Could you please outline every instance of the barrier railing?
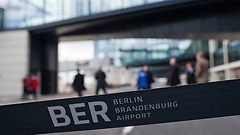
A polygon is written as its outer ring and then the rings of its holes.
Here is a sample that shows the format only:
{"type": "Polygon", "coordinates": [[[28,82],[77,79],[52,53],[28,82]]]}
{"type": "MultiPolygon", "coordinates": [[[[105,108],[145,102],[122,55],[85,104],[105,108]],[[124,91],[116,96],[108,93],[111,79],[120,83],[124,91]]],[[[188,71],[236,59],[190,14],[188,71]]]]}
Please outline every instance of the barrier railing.
{"type": "Polygon", "coordinates": [[[15,135],[49,133],[61,132],[78,131],[100,129],[128,126],[142,125],[162,123],[182,121],[220,117],[236,115],[240,115],[240,80],[232,80],[228,81],[224,81],[202,84],[189,85],[173,87],[168,87],[156,89],[121,93],[105,95],[76,98],[63,99],[48,101],[33,102],[29,103],[6,105],[0,106],[0,134],[15,135]]]}

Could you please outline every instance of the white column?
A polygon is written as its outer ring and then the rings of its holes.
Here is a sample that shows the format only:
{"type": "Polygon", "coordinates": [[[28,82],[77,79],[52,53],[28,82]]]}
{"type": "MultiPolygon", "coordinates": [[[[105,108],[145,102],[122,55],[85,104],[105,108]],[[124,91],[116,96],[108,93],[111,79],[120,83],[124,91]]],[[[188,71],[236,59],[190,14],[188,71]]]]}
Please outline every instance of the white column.
{"type": "Polygon", "coordinates": [[[215,81],[218,80],[218,77],[216,72],[211,72],[211,68],[215,67],[214,66],[214,53],[216,52],[217,46],[217,40],[213,39],[211,39],[208,41],[209,47],[209,59],[210,71],[209,69],[210,73],[209,79],[210,83],[211,81],[215,81]]]}
{"type": "MultiPolygon", "coordinates": [[[[228,48],[229,40],[225,39],[224,41],[223,39],[223,56],[224,64],[228,64],[229,63],[228,52],[228,48]]],[[[230,71],[231,70],[227,68],[226,70],[225,68],[225,80],[227,80],[231,78],[230,71]]]]}
{"type": "Polygon", "coordinates": [[[214,54],[216,50],[217,44],[217,40],[211,39],[208,41],[209,45],[209,57],[210,67],[214,67],[214,54]]]}
{"type": "Polygon", "coordinates": [[[229,43],[229,40],[225,40],[227,39],[223,40],[223,54],[224,64],[225,64],[229,63],[228,56],[228,47],[227,47],[229,43]]]}

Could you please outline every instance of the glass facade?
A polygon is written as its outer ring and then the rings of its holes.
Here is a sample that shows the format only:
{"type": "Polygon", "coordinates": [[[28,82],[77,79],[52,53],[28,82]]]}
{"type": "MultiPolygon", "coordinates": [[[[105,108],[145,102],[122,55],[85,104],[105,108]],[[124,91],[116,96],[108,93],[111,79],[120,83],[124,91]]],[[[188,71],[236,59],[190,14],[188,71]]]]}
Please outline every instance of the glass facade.
{"type": "Polygon", "coordinates": [[[0,29],[3,29],[3,26],[4,22],[3,24],[4,20],[4,9],[0,8],[0,29]]]}
{"type": "Polygon", "coordinates": [[[161,2],[169,0],[0,0],[0,8],[3,8],[5,10],[4,19],[4,27],[9,29],[12,28],[21,28],[39,25],[42,24],[47,23],[64,20],[81,16],[85,16],[93,14],[101,13],[116,10],[137,6],[145,4],[150,4],[156,2],[161,2]]]}
{"type": "Polygon", "coordinates": [[[240,40],[232,40],[234,41],[229,41],[228,45],[227,43],[227,48],[224,48],[223,45],[223,41],[218,41],[218,44],[216,46],[216,51],[214,53],[214,66],[216,66],[226,64],[232,62],[240,60],[240,40]],[[224,63],[224,55],[228,55],[227,58],[227,59],[226,63],[224,63]],[[225,51],[229,53],[225,54],[224,53],[224,49],[226,49],[225,51]]]}
{"type": "Polygon", "coordinates": [[[167,61],[170,57],[183,58],[193,58],[198,51],[202,51],[206,54],[208,54],[208,41],[200,40],[177,39],[138,39],[133,38],[129,39],[119,39],[103,40],[99,40],[95,41],[95,58],[99,58],[108,57],[112,59],[115,66],[125,66],[135,64],[141,65],[142,64],[154,62],[167,61]]]}
{"type": "Polygon", "coordinates": [[[223,54],[224,56],[223,47],[223,42],[222,41],[218,41],[217,45],[216,46],[216,50],[214,54],[214,66],[216,66],[224,64],[224,58],[223,54]]]}
{"type": "Polygon", "coordinates": [[[235,41],[231,41],[228,46],[228,58],[229,62],[232,62],[240,60],[240,40],[233,40],[235,41]]]}

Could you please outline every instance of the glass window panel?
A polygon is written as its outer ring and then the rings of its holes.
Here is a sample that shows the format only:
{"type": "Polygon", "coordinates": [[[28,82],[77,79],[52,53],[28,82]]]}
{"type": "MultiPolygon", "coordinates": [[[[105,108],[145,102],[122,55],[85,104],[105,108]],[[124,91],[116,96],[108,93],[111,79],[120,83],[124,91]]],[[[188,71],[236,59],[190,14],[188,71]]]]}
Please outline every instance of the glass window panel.
{"type": "Polygon", "coordinates": [[[238,40],[234,40],[236,41],[231,41],[228,46],[228,54],[229,62],[232,62],[240,60],[240,41],[238,40]]]}
{"type": "Polygon", "coordinates": [[[4,19],[4,11],[1,7],[0,9],[0,29],[3,29],[4,28],[3,24],[5,23],[3,23],[4,19]]]}
{"type": "Polygon", "coordinates": [[[111,9],[114,10],[122,9],[123,7],[123,1],[121,0],[109,0],[109,1],[111,4],[111,9]]]}
{"type": "Polygon", "coordinates": [[[7,28],[13,28],[30,26],[37,25],[50,22],[58,21],[63,19],[67,19],[79,16],[85,16],[91,13],[99,13],[104,12],[126,8],[134,6],[137,6],[148,3],[164,1],[165,0],[0,0],[0,7],[3,7],[5,10],[5,23],[7,28]]]}
{"type": "Polygon", "coordinates": [[[94,13],[92,14],[97,13],[103,12],[102,11],[102,0],[91,0],[91,13],[94,13]]]}
{"type": "MultiPolygon", "coordinates": [[[[46,0],[45,7],[45,11],[46,9],[47,13],[45,17],[45,21],[47,22],[50,22],[57,21],[62,19],[62,1],[60,0],[46,0]]],[[[74,7],[71,7],[71,10],[74,10],[74,7]]],[[[73,2],[72,0],[71,2],[73,2]]]]}
{"type": "Polygon", "coordinates": [[[5,26],[3,27],[9,28],[9,26],[11,18],[10,2],[11,1],[4,0],[2,1],[1,2],[1,7],[3,7],[5,11],[4,16],[4,24],[5,26]]]}
{"type": "Polygon", "coordinates": [[[24,11],[26,22],[26,26],[30,26],[43,24],[44,22],[44,17],[47,13],[45,9],[44,8],[44,1],[42,0],[32,0],[30,1],[27,0],[23,1],[23,2],[25,6],[24,9],[25,9],[24,11]]]}
{"type": "Polygon", "coordinates": [[[9,1],[7,0],[1,0],[0,3],[0,8],[3,8],[5,13],[4,14],[4,22],[5,26],[3,27],[7,27],[7,25],[9,21],[8,16],[9,18],[10,12],[10,11],[8,7],[7,7],[9,3],[9,1]]]}
{"type": "Polygon", "coordinates": [[[145,0],[146,3],[154,3],[159,2],[168,1],[170,0],[145,0]]]}
{"type": "Polygon", "coordinates": [[[77,16],[76,13],[76,0],[64,0],[63,3],[64,7],[63,5],[63,12],[64,10],[63,15],[63,19],[67,19],[72,18],[77,16]]]}
{"type": "Polygon", "coordinates": [[[111,0],[102,0],[102,4],[103,2],[102,7],[102,12],[112,11],[111,10],[111,2],[108,2],[111,0]]]}
{"type": "Polygon", "coordinates": [[[224,63],[223,56],[223,45],[221,41],[218,43],[218,48],[214,54],[214,64],[215,66],[220,65],[222,65],[224,63]]]}
{"type": "Polygon", "coordinates": [[[136,6],[143,5],[144,4],[144,0],[131,0],[132,6],[136,6]]]}
{"type": "Polygon", "coordinates": [[[5,27],[10,28],[24,27],[28,26],[39,25],[45,23],[57,21],[64,19],[67,19],[79,16],[84,16],[88,15],[92,13],[99,13],[104,12],[137,6],[148,3],[167,1],[165,0],[0,0],[0,7],[3,7],[5,12],[5,27]]]}
{"type": "Polygon", "coordinates": [[[89,9],[90,11],[89,6],[89,0],[77,0],[76,3],[76,10],[77,14],[76,12],[77,16],[82,16],[89,15],[89,9]]]}
{"type": "Polygon", "coordinates": [[[132,4],[131,0],[122,0],[123,2],[123,8],[128,8],[132,6],[132,4]]]}
{"type": "Polygon", "coordinates": [[[126,8],[136,6],[143,5],[145,2],[145,0],[122,0],[123,7],[126,8]]]}
{"type": "Polygon", "coordinates": [[[1,8],[2,6],[5,10],[5,18],[4,16],[5,22],[5,27],[10,28],[17,28],[25,26],[25,22],[24,15],[25,15],[23,11],[24,8],[22,7],[24,6],[22,2],[18,0],[10,0],[6,1],[4,0],[0,2],[1,8]]]}

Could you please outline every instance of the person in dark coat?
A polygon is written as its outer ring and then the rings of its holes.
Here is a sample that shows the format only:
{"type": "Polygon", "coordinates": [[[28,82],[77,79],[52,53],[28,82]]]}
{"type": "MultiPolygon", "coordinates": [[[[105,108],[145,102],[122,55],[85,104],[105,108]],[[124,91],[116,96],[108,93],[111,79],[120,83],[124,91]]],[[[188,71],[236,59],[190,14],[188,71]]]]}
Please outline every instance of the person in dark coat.
{"type": "Polygon", "coordinates": [[[139,72],[138,73],[137,80],[137,84],[138,90],[147,89],[148,89],[148,86],[147,75],[145,71],[144,72],[142,67],[141,67],[139,72]]]}
{"type": "Polygon", "coordinates": [[[180,69],[178,65],[177,66],[177,62],[176,58],[170,58],[169,63],[170,65],[168,74],[167,79],[167,85],[171,86],[175,86],[179,84],[180,84],[179,73],[180,75],[180,69]]]}
{"type": "Polygon", "coordinates": [[[82,93],[82,92],[87,89],[85,88],[84,83],[84,75],[80,74],[80,72],[78,68],[77,70],[77,76],[76,74],[73,82],[73,87],[74,89],[78,94],[80,98],[83,94],[82,93]]]}
{"type": "Polygon", "coordinates": [[[187,76],[187,83],[190,84],[196,83],[195,75],[195,71],[194,70],[191,62],[187,62],[186,64],[186,68],[185,72],[187,76]]]}
{"type": "Polygon", "coordinates": [[[102,89],[105,94],[107,94],[106,89],[106,80],[105,82],[106,76],[105,74],[102,70],[102,68],[101,65],[95,75],[95,78],[97,82],[96,91],[96,95],[98,95],[99,91],[99,89],[102,89]]]}
{"type": "Polygon", "coordinates": [[[143,69],[145,72],[146,73],[148,86],[147,87],[149,90],[151,87],[151,85],[154,81],[152,72],[150,71],[147,65],[144,65],[143,69]]]}

